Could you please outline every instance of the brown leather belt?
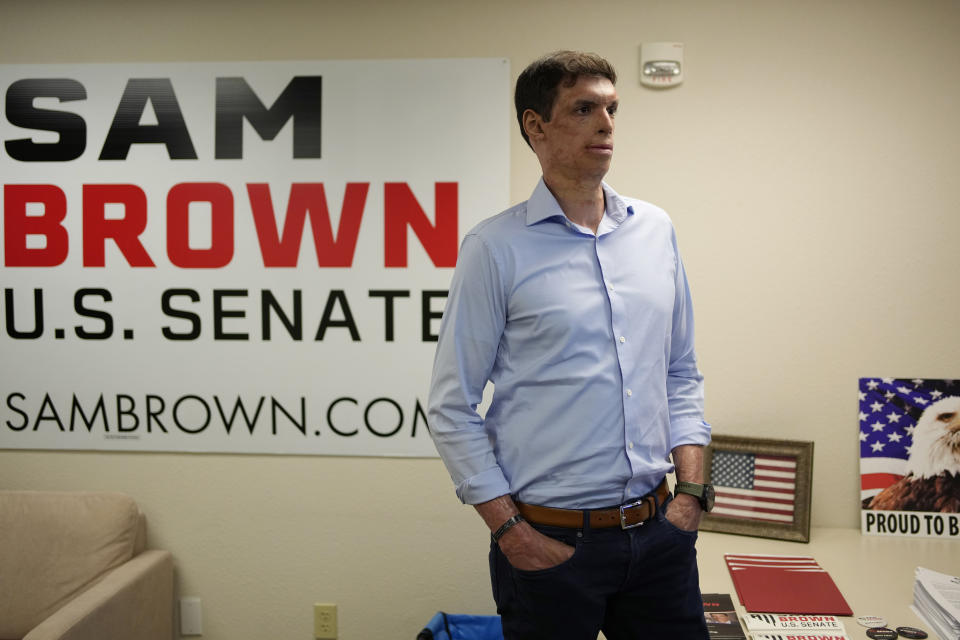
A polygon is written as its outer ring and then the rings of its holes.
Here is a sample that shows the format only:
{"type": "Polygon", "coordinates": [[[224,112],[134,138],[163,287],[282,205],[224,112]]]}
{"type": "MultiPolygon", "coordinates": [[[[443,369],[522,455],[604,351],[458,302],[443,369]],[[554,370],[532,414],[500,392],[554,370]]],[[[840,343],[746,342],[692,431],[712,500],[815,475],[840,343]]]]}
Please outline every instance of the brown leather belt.
{"type": "Polygon", "coordinates": [[[615,508],[582,510],[547,507],[516,502],[517,508],[522,516],[530,522],[543,525],[571,528],[583,528],[586,516],[590,528],[607,528],[619,526],[624,529],[640,526],[654,515],[658,504],[662,506],[669,494],[666,478],[655,490],[637,501],[626,503],[615,508]]]}

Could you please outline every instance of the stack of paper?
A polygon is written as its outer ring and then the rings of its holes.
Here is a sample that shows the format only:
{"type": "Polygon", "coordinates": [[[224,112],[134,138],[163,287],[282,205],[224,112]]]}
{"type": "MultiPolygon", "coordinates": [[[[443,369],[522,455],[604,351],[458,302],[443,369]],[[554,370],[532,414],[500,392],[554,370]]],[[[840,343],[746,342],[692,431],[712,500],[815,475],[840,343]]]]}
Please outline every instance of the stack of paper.
{"type": "Polygon", "coordinates": [[[809,614],[825,614],[839,616],[852,616],[852,611],[828,573],[810,556],[757,555],[753,554],[726,554],[725,559],[739,598],[745,609],[750,612],[809,614]]]}
{"type": "Polygon", "coordinates": [[[825,615],[764,614],[752,613],[746,616],[745,622],[754,640],[849,640],[842,622],[835,616],[825,615]]]}
{"type": "Polygon", "coordinates": [[[913,611],[933,628],[939,636],[945,640],[960,638],[960,578],[936,572],[919,566],[915,572],[914,596],[913,611]]]}

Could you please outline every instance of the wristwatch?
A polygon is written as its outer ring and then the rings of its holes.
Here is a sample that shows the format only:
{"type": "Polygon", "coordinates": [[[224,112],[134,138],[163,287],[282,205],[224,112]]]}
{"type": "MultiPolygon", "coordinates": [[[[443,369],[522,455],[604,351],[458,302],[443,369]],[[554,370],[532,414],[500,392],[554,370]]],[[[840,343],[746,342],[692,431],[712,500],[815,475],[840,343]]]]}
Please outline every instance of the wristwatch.
{"type": "Polygon", "coordinates": [[[714,506],[715,496],[715,490],[713,485],[709,484],[701,484],[681,481],[676,483],[675,490],[675,494],[683,493],[691,495],[697,498],[701,507],[704,512],[710,512],[714,506]]]}

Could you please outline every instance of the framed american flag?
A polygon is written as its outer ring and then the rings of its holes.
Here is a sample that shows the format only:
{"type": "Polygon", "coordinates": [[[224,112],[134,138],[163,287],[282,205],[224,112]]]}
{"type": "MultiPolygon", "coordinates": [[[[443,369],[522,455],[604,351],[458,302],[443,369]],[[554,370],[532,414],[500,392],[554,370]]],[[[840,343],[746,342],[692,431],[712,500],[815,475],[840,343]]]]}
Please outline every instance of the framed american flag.
{"type": "Polygon", "coordinates": [[[715,508],[702,518],[701,530],[805,542],[809,542],[811,490],[814,442],[713,435],[712,443],[705,448],[704,470],[706,482],[714,485],[716,493],[715,508]]]}

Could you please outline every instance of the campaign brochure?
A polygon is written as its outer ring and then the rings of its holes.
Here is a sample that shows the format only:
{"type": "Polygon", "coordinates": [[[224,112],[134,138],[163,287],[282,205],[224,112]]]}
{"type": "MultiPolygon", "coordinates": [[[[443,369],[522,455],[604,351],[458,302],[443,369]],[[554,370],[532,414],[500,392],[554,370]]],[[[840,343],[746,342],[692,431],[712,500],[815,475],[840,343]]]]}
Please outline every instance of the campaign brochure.
{"type": "Polygon", "coordinates": [[[838,617],[831,615],[808,615],[757,613],[748,613],[745,617],[745,623],[756,640],[757,632],[777,632],[783,635],[797,635],[789,632],[799,632],[816,635],[817,632],[839,632],[838,635],[845,634],[845,628],[842,621],[838,617]]]}
{"type": "Polygon", "coordinates": [[[849,636],[842,632],[814,632],[792,631],[764,633],[766,632],[756,632],[752,634],[753,640],[851,640],[849,636]]]}
{"type": "Polygon", "coordinates": [[[705,619],[710,639],[715,640],[745,640],[745,634],[732,601],[730,594],[702,594],[705,619]]]}
{"type": "Polygon", "coordinates": [[[799,616],[851,616],[852,611],[830,576],[811,556],[742,554],[725,554],[725,560],[740,601],[746,610],[752,613],[795,614],[799,616]]]}

